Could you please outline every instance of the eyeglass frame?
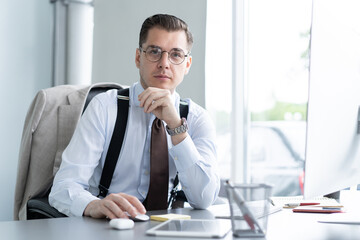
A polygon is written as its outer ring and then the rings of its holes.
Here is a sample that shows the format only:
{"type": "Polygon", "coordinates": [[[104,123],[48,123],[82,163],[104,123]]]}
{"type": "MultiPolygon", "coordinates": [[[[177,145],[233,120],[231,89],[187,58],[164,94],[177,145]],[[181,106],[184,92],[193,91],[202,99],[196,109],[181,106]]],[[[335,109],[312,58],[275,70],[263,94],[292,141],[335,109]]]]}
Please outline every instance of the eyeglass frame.
{"type": "Polygon", "coordinates": [[[164,52],[167,52],[168,54],[168,59],[171,63],[175,65],[179,65],[183,63],[185,60],[185,58],[190,56],[191,51],[189,51],[186,55],[184,50],[180,48],[174,48],[169,51],[163,51],[162,48],[161,48],[157,46],[148,46],[145,51],[140,45],[139,48],[140,51],[145,53],[145,56],[148,61],[152,62],[156,62],[160,61],[164,52]],[[182,61],[180,63],[176,63],[172,62],[171,58],[170,57],[170,52],[174,50],[181,51],[184,53],[184,57],[182,61]],[[149,48],[156,48],[161,50],[161,53],[159,59],[155,61],[150,60],[147,56],[147,52],[149,48]]]}

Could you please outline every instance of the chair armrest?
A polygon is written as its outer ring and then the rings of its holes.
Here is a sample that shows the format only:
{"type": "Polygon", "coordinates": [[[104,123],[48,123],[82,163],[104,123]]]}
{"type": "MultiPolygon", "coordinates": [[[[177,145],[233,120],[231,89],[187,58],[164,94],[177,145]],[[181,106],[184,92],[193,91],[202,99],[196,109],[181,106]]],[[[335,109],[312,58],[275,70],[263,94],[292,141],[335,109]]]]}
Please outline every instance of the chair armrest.
{"type": "Polygon", "coordinates": [[[27,220],[34,219],[54,218],[63,217],[68,217],[49,205],[48,201],[48,197],[44,197],[42,198],[38,198],[30,199],[27,203],[27,220]]]}

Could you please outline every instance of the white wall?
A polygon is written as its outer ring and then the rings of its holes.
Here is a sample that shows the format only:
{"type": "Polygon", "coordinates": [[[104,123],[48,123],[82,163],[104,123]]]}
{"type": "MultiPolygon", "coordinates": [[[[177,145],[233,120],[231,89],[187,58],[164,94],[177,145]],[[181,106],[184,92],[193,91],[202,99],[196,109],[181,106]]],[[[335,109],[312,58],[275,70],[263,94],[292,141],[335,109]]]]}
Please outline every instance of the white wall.
{"type": "Polygon", "coordinates": [[[51,60],[52,28],[52,18],[53,12],[50,1],[28,0],[0,0],[0,107],[1,111],[0,126],[0,187],[1,191],[0,204],[0,221],[9,221],[13,219],[13,205],[14,193],[19,147],[25,115],[31,101],[39,89],[49,87],[51,83],[51,68],[52,64],[51,60]]]}
{"type": "Polygon", "coordinates": [[[94,35],[93,76],[93,82],[109,81],[129,85],[139,80],[138,70],[135,65],[135,52],[138,45],[139,32],[142,24],[145,19],[150,16],[159,13],[165,13],[174,15],[182,19],[187,22],[194,37],[194,45],[192,50],[193,62],[190,72],[185,78],[183,82],[177,90],[183,98],[189,97],[199,104],[205,107],[205,41],[206,19],[206,0],[184,0],[180,1],[176,0],[133,0],[129,1],[107,0],[95,0],[94,35]]]}

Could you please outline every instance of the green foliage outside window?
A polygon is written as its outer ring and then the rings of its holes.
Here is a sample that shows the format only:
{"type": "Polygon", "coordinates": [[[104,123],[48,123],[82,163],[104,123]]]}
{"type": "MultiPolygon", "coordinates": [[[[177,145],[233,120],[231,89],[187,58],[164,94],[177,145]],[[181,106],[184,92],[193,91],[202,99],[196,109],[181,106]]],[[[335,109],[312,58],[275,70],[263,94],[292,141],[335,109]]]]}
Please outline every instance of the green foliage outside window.
{"type": "Polygon", "coordinates": [[[288,120],[284,117],[289,113],[293,115],[297,114],[301,114],[301,120],[306,120],[307,116],[307,104],[298,104],[282,102],[277,102],[273,108],[262,112],[256,113],[251,113],[251,120],[254,121],[275,121],[288,120]]]}

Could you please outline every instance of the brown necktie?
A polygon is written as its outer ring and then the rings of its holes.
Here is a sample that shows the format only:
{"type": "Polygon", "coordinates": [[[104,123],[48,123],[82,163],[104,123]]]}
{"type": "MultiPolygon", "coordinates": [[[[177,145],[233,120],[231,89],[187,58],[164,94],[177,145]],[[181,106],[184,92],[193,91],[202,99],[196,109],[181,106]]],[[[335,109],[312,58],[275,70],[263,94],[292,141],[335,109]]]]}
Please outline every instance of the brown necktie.
{"type": "Polygon", "coordinates": [[[150,183],[148,193],[146,198],[144,202],[144,205],[147,210],[158,210],[167,209],[168,188],[169,176],[168,154],[167,139],[165,130],[162,121],[156,117],[152,125],[150,155],[150,183]]]}

